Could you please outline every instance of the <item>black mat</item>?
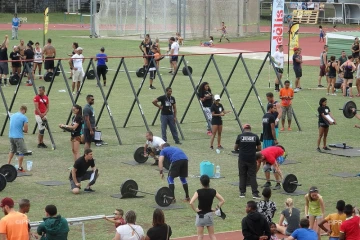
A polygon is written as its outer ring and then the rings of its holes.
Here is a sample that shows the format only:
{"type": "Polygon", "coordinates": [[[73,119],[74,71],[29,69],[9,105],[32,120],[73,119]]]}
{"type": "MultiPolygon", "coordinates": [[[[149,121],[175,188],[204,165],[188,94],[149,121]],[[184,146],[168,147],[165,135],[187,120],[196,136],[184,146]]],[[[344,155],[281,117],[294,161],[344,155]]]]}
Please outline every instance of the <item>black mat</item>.
{"type": "Polygon", "coordinates": [[[329,154],[334,155],[348,157],[360,157],[360,150],[359,148],[347,149],[340,149],[336,148],[331,150],[325,151],[327,150],[322,150],[321,153],[329,154]]]}
{"type": "Polygon", "coordinates": [[[306,195],[304,194],[308,193],[301,190],[296,190],[296,191],[292,193],[288,193],[284,191],[281,192],[281,194],[293,196],[306,195]]]}
{"type": "MultiPolygon", "coordinates": [[[[116,193],[118,194],[114,194],[110,195],[111,197],[121,199],[125,199],[127,198],[123,198],[121,193],[116,193]]],[[[136,195],[136,196],[132,198],[142,198],[145,196],[141,196],[136,195]]]]}
{"type": "Polygon", "coordinates": [[[38,184],[46,186],[56,186],[68,184],[66,182],[56,181],[41,181],[39,182],[35,182],[38,184]]]}
{"type": "Polygon", "coordinates": [[[30,176],[32,176],[32,174],[28,172],[17,172],[17,177],[30,176]]]}
{"type": "Polygon", "coordinates": [[[162,210],[170,210],[179,209],[183,209],[184,207],[180,205],[174,204],[172,204],[167,207],[163,207],[156,205],[151,207],[155,208],[158,208],[162,210]]]}
{"type": "Polygon", "coordinates": [[[290,160],[286,159],[281,165],[286,165],[295,164],[302,163],[294,160],[290,160]]]}
{"type": "Polygon", "coordinates": [[[331,173],[330,175],[338,177],[347,178],[352,177],[356,177],[359,175],[355,173],[349,173],[343,172],[341,173],[331,173]]]}
{"type": "MultiPolygon", "coordinates": [[[[329,144],[329,147],[336,148],[344,149],[344,144],[342,143],[336,143],[334,144],[329,144]]],[[[345,145],[345,149],[353,149],[353,147],[349,146],[346,145],[346,142],[345,145]]]]}

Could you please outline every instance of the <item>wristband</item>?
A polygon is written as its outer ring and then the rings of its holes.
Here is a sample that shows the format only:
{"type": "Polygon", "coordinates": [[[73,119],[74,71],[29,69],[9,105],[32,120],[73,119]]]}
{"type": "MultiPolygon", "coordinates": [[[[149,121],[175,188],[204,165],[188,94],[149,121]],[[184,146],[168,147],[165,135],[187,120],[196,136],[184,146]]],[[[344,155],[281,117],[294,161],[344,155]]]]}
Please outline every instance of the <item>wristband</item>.
{"type": "Polygon", "coordinates": [[[160,175],[163,174],[163,170],[160,170],[160,175]]]}

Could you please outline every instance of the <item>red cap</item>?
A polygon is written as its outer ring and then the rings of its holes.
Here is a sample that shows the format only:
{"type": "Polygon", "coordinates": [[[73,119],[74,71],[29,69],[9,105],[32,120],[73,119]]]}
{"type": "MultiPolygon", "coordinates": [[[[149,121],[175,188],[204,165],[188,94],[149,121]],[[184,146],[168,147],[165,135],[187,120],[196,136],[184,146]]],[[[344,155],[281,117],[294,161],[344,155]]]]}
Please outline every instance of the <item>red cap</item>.
{"type": "Polygon", "coordinates": [[[243,129],[251,129],[251,128],[250,124],[243,124],[242,128],[243,126],[243,129]]]}
{"type": "Polygon", "coordinates": [[[296,47],[292,50],[297,51],[301,49],[302,48],[296,47]]]}
{"type": "Polygon", "coordinates": [[[7,206],[11,208],[15,207],[14,206],[14,202],[13,199],[6,197],[2,199],[0,205],[0,207],[3,207],[7,206]]]}

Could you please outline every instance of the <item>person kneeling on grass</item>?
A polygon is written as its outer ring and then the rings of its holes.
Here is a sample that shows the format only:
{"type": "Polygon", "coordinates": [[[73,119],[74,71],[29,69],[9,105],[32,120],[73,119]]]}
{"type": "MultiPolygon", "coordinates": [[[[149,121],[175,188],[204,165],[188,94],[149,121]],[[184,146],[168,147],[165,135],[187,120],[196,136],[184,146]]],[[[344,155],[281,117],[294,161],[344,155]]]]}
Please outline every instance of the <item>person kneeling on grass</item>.
{"type": "Polygon", "coordinates": [[[76,160],[70,173],[69,179],[71,185],[71,189],[74,194],[79,194],[81,187],[81,181],[87,180],[91,180],[88,184],[84,190],[84,192],[92,192],[96,191],[92,189],[89,187],[94,184],[98,176],[98,170],[95,166],[95,163],[93,157],[93,152],[92,150],[88,148],[89,149],[85,149],[84,154],[83,156],[76,160]],[[95,175],[94,179],[91,179],[93,172],[95,175]],[[87,171],[89,167],[91,167],[91,171],[87,171]]]}

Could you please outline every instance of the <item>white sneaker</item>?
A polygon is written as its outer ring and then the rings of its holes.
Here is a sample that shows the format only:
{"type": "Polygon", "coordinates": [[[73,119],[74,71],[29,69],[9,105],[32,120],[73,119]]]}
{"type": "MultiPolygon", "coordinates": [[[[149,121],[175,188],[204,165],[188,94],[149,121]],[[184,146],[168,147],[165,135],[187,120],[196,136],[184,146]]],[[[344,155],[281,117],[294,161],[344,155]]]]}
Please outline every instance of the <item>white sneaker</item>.
{"type": "Polygon", "coordinates": [[[72,94],[75,95],[77,93],[73,92],[72,94]]]}
{"type": "Polygon", "coordinates": [[[299,88],[295,88],[294,91],[296,93],[300,91],[300,89],[299,88]]]}
{"type": "Polygon", "coordinates": [[[338,95],[335,93],[329,95],[336,96],[338,95]]]}

